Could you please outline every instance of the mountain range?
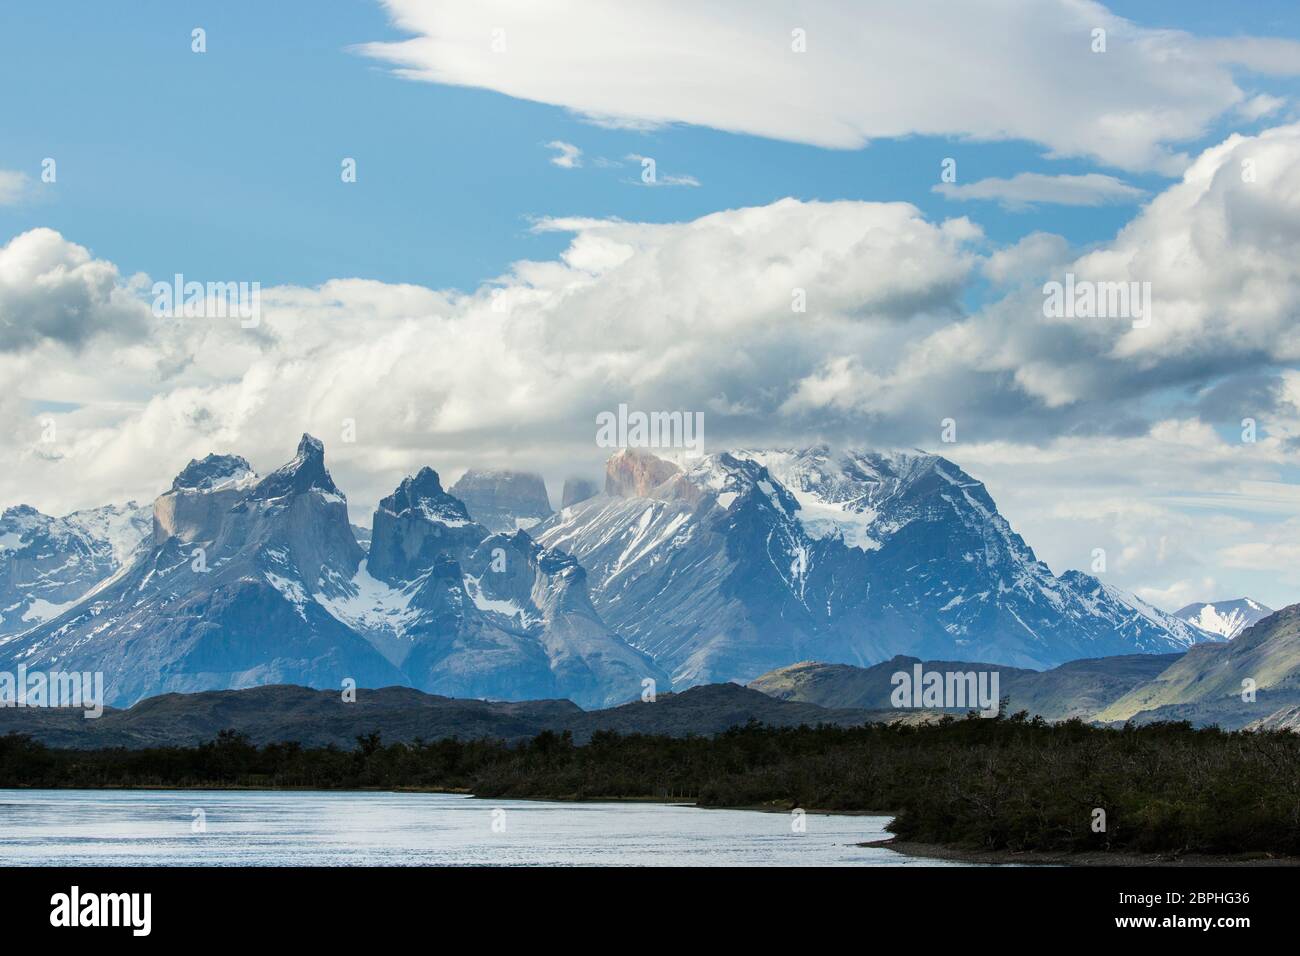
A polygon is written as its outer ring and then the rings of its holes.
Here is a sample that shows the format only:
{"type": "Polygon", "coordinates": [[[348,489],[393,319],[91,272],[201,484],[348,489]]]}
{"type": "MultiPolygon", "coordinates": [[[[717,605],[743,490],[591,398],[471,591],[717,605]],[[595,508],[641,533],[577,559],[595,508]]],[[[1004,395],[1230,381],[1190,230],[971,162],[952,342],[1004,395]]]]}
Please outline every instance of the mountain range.
{"type": "Polygon", "coordinates": [[[292,461],[263,478],[237,455],[211,455],[186,465],[150,509],[131,505],[51,518],[19,505],[0,520],[0,669],[103,670],[110,704],[127,705],[153,695],[288,683],[333,689],[349,678],[361,687],[408,686],[433,694],[513,700],[566,698],[584,707],[608,707],[643,693],[750,679],[805,659],[868,666],[902,655],[941,660],[982,660],[1028,671],[1109,655],[1165,654],[1231,636],[1164,612],[1081,571],[1054,575],[1001,516],[984,486],[944,457],[917,452],[725,451],[679,465],[642,451],[621,450],[608,461],[603,489],[585,478],[567,481],[562,508],[553,512],[541,477],[517,472],[468,472],[448,490],[428,466],[405,478],[378,504],[367,534],[350,524],[346,499],[327,471],[323,445],[305,434],[292,461]]]}
{"type": "Polygon", "coordinates": [[[1198,644],[1179,654],[1117,656],[1073,661],[1042,672],[969,661],[921,661],[904,655],[868,668],[811,661],[781,667],[750,682],[748,686],[781,700],[832,708],[873,709],[889,707],[893,675],[920,665],[925,672],[956,673],[998,671],[1000,697],[1009,699],[1008,712],[1023,710],[1050,720],[1075,718],[1111,725],[1185,720],[1196,726],[1216,725],[1226,729],[1300,730],[1300,607],[1299,603],[1267,615],[1226,642],[1198,644]]]}
{"type": "Polygon", "coordinates": [[[668,678],[652,661],[605,627],[587,599],[584,571],[571,557],[543,548],[522,532],[495,535],[471,519],[463,503],[446,493],[431,468],[405,479],[375,512],[369,553],[360,547],[348,521],[346,501],[326,470],[322,443],[304,435],[294,460],[262,479],[240,457],[212,455],[187,465],[154,504],[152,532],[132,559],[60,615],[0,643],[0,661],[13,668],[104,671],[109,704],[129,703],[159,693],[288,683],[337,688],[348,678],[363,688],[402,684],[453,696],[519,699],[566,697],[589,707],[621,702],[638,695],[646,678],[666,688],[668,678]]]}
{"type": "Polygon", "coordinates": [[[685,469],[643,452],[620,450],[608,463],[604,494],[572,504],[534,530],[541,544],[571,553],[591,575],[593,604],[610,625],[668,669],[676,686],[723,680],[750,680],[775,667],[805,659],[868,665],[903,653],[931,659],[974,659],[1026,668],[1048,668],[1077,658],[1182,650],[1201,640],[1222,639],[1077,570],[1055,576],[1001,515],[984,486],[945,458],[925,453],[836,452],[822,446],[800,451],[737,451],[707,456],[685,469]]]}

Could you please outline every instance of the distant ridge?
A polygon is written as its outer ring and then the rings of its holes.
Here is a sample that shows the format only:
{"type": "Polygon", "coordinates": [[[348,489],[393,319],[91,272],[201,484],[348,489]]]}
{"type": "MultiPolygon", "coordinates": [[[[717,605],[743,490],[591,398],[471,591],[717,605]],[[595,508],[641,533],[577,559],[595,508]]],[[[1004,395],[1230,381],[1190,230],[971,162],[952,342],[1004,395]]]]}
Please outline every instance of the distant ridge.
{"type": "Polygon", "coordinates": [[[921,661],[914,657],[900,656],[868,668],[812,662],[803,662],[776,669],[751,682],[748,686],[782,700],[810,703],[826,707],[877,709],[890,707],[891,676],[898,672],[909,672],[919,663],[925,672],[969,672],[996,671],[999,676],[999,697],[1009,698],[1008,712],[1024,711],[1051,721],[1075,718],[1087,720],[1132,689],[1157,676],[1180,658],[1180,654],[1152,655],[1139,654],[1073,661],[1043,672],[968,661],[921,661]]]}
{"type": "Polygon", "coordinates": [[[716,734],[753,720],[773,726],[832,724],[859,725],[869,722],[907,720],[938,716],[932,712],[871,712],[781,701],[732,683],[706,686],[601,710],[584,711],[569,700],[508,702],[447,698],[404,687],[358,690],[355,703],[344,703],[339,692],[284,685],[188,694],[167,694],[145,699],[126,710],[108,709],[100,719],[86,720],[79,711],[0,708],[0,734],[25,733],[50,746],[83,749],[111,747],[191,746],[211,740],[222,730],[235,729],[259,744],[295,741],[308,746],[337,745],[351,750],[358,736],[378,731],[386,742],[432,741],[446,737],[521,740],[545,731],[569,731],[582,743],[598,730],[675,736],[716,734]]]}

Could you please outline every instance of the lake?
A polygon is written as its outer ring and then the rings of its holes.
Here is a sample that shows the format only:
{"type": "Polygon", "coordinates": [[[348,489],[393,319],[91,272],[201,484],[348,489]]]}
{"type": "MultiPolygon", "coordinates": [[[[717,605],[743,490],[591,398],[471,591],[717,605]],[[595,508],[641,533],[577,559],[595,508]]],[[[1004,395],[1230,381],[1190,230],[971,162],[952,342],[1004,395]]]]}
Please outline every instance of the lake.
{"type": "Polygon", "coordinates": [[[806,815],[804,833],[793,832],[791,814],[640,803],[572,803],[533,801],[488,801],[458,795],[366,792],[0,790],[0,859],[7,865],[189,866],[346,865],[701,865],[917,866],[958,864],[906,857],[883,848],[857,847],[856,843],[886,838],[887,816],[806,815]]]}

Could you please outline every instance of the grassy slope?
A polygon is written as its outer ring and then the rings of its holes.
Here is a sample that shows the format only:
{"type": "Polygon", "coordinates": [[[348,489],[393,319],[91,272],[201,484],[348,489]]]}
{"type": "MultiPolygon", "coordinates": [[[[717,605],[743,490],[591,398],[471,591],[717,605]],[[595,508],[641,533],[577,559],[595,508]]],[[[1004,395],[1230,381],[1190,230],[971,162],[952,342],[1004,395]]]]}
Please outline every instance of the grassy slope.
{"type": "Polygon", "coordinates": [[[1277,707],[1290,694],[1300,694],[1300,605],[1293,605],[1262,620],[1227,644],[1207,644],[1195,646],[1154,679],[1135,688],[1099,712],[1096,718],[1103,721],[1124,721],[1156,708],[1194,708],[1203,721],[1218,718],[1226,725],[1239,726],[1254,718],[1256,709],[1241,699],[1243,679],[1253,679],[1258,690],[1272,692],[1277,707]]]}
{"type": "MultiPolygon", "coordinates": [[[[923,661],[925,671],[960,672],[995,670],[999,673],[1000,695],[1010,698],[1010,712],[1024,710],[1049,720],[1076,718],[1088,719],[1133,688],[1157,676],[1177,659],[1178,655],[1129,655],[1076,661],[1044,672],[971,662],[923,661]]],[[[910,671],[916,658],[898,657],[870,668],[812,662],[802,662],[775,670],[752,681],[748,686],[782,700],[803,702],[828,707],[882,709],[890,707],[891,675],[900,670],[910,671]]]]}

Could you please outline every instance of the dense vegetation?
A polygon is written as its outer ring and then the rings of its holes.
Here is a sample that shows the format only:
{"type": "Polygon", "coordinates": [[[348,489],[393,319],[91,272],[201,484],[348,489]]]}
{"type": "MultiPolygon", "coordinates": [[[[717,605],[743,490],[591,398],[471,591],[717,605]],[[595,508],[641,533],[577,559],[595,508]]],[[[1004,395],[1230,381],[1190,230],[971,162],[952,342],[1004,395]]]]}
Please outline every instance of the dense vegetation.
{"type": "Polygon", "coordinates": [[[1257,851],[1300,855],[1300,737],[1289,733],[1232,733],[1171,723],[1112,731],[1073,722],[1052,725],[1018,714],[1008,718],[952,720],[924,726],[806,727],[780,729],[751,724],[714,737],[675,738],[598,732],[581,747],[567,734],[544,733],[518,746],[487,740],[384,745],[377,734],[361,737],[353,751],[279,744],[257,747],[231,730],[198,747],[84,751],[50,749],[19,734],[0,738],[0,787],[195,787],[418,788],[462,790],[486,797],[689,799],[708,806],[764,806],[897,812],[893,831],[903,839],[994,849],[1111,850],[1223,853],[1257,851]],[[1094,808],[1106,810],[1106,832],[1093,831],[1094,808]]]}

